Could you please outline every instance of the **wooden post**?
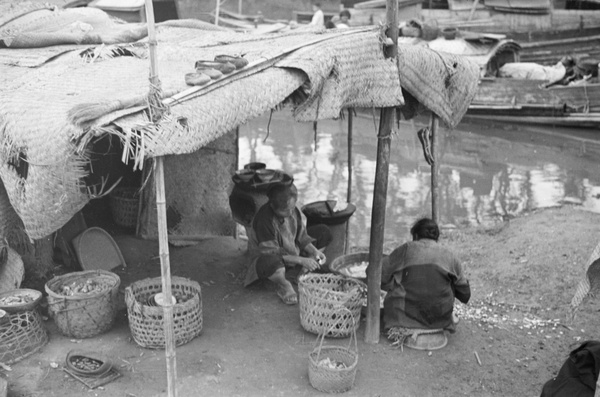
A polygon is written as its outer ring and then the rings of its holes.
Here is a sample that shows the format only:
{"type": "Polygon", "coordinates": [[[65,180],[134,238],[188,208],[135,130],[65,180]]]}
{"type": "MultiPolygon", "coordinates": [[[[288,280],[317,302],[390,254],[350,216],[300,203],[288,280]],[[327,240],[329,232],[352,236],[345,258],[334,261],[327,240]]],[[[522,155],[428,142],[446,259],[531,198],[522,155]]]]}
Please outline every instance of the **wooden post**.
{"type": "MultiPolygon", "coordinates": [[[[166,210],[166,203],[164,179],[164,165],[162,157],[157,157],[154,163],[154,180],[156,191],[157,217],[159,242],[159,254],[161,266],[161,271],[162,291],[164,295],[166,304],[163,307],[163,313],[165,344],[165,354],[167,371],[168,391],[168,397],[177,397],[176,384],[176,359],[175,342],[173,324],[173,308],[171,288],[171,281],[166,210]]],[[[149,52],[150,58],[150,75],[151,91],[159,85],[156,51],[157,42],[154,21],[155,21],[152,0],[145,0],[148,29],[149,52]]]]}
{"type": "Polygon", "coordinates": [[[437,153],[438,141],[439,118],[436,114],[432,113],[431,118],[431,154],[434,160],[431,169],[431,181],[432,203],[432,219],[437,223],[439,223],[439,185],[438,181],[439,169],[439,153],[437,153]]]}
{"type": "MultiPolygon", "coordinates": [[[[367,269],[368,288],[367,297],[367,312],[365,338],[366,343],[378,343],[380,331],[380,295],[381,273],[381,261],[383,253],[383,249],[387,195],[391,133],[393,128],[396,113],[394,108],[382,108],[378,136],[376,173],[374,189],[369,256],[369,265],[367,269]]],[[[386,47],[386,57],[394,59],[397,55],[398,27],[398,0],[387,0],[386,8],[387,24],[387,36],[392,39],[393,45],[386,47]]]]}
{"type": "MultiPolygon", "coordinates": [[[[352,195],[352,162],[353,154],[352,156],[353,136],[353,110],[351,107],[348,111],[348,132],[347,145],[348,155],[347,160],[348,164],[347,166],[348,172],[347,195],[346,203],[351,203],[352,195]]],[[[346,223],[346,233],[344,249],[344,254],[347,254],[349,244],[348,244],[350,232],[350,217],[346,223]]]]}
{"type": "Polygon", "coordinates": [[[242,14],[242,7],[243,9],[242,4],[243,0],[239,0],[238,5],[238,14],[242,14]]]}

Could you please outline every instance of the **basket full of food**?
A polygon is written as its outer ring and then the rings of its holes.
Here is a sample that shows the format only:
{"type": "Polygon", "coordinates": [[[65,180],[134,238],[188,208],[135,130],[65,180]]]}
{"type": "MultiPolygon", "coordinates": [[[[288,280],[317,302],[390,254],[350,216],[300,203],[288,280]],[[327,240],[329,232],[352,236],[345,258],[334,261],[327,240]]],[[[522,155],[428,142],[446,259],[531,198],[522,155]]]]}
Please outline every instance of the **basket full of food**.
{"type": "Polygon", "coordinates": [[[334,259],[330,265],[330,269],[332,272],[343,276],[350,277],[366,282],[367,278],[367,274],[366,273],[369,262],[369,252],[358,252],[339,256],[334,259]]]}
{"type": "MultiPolygon", "coordinates": [[[[133,283],[125,289],[125,300],[127,308],[130,330],[135,341],[139,345],[146,348],[159,349],[164,348],[166,343],[164,329],[164,307],[168,302],[162,290],[162,281],[160,277],[139,280],[133,283]]],[[[175,342],[176,346],[182,345],[190,341],[201,333],[203,322],[201,288],[198,282],[181,277],[171,277],[171,300],[175,342]]]]}
{"type": "Polygon", "coordinates": [[[358,327],[361,314],[361,309],[367,289],[366,285],[358,280],[331,273],[308,273],[300,277],[298,286],[299,294],[299,305],[301,326],[307,331],[317,334],[325,332],[327,337],[347,337],[358,327]]]}
{"type": "MultiPolygon", "coordinates": [[[[312,351],[309,355],[309,361],[308,372],[310,384],[316,389],[323,392],[334,393],[339,393],[347,391],[353,387],[357,370],[358,358],[357,341],[355,328],[352,328],[351,336],[347,347],[331,345],[323,346],[325,336],[328,332],[326,331],[320,334],[312,351]]],[[[343,312],[348,309],[342,309],[343,312]]]]}
{"type": "Polygon", "coordinates": [[[46,283],[45,288],[48,295],[48,311],[62,334],[75,338],[86,338],[98,335],[109,330],[112,326],[116,317],[118,302],[118,291],[120,284],[120,277],[114,273],[103,270],[89,270],[69,273],[55,277],[46,283]]]}
{"type": "Polygon", "coordinates": [[[90,351],[78,350],[72,350],[68,352],[65,361],[65,365],[68,370],[75,374],[90,377],[101,377],[111,370],[112,364],[109,359],[100,353],[90,351]]]}

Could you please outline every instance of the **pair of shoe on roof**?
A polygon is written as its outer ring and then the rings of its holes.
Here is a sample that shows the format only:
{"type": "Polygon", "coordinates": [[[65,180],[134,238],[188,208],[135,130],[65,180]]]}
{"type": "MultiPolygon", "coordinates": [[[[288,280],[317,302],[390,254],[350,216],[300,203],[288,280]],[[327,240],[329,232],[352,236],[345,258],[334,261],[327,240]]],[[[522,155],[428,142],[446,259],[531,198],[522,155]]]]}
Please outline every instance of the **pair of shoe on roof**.
{"type": "Polygon", "coordinates": [[[219,79],[224,75],[229,74],[238,69],[241,69],[248,65],[248,60],[240,56],[239,57],[226,55],[217,55],[214,60],[214,61],[200,60],[195,63],[195,72],[186,74],[185,77],[186,84],[193,86],[199,86],[204,85],[213,80],[219,79]]]}

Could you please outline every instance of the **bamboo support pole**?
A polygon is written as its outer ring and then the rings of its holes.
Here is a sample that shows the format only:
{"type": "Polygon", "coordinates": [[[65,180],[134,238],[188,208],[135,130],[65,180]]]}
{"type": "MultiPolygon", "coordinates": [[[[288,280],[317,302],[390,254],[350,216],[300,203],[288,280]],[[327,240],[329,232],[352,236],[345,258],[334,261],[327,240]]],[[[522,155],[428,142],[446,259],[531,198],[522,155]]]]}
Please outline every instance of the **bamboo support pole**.
{"type": "Polygon", "coordinates": [[[176,386],[176,358],[175,341],[173,323],[173,310],[171,285],[170,262],[167,231],[166,200],[164,180],[164,161],[163,157],[156,157],[154,171],[155,179],[157,212],[159,243],[159,252],[161,267],[162,290],[165,297],[166,304],[163,309],[165,342],[165,354],[167,370],[168,392],[168,397],[177,397],[176,386]]]}
{"type": "MultiPolygon", "coordinates": [[[[383,249],[389,166],[391,136],[396,112],[394,108],[382,108],[378,134],[377,159],[376,172],[374,189],[369,256],[369,264],[367,270],[368,291],[367,296],[367,312],[365,338],[365,343],[379,343],[380,327],[380,291],[383,249]]],[[[387,34],[394,43],[386,48],[386,57],[395,59],[397,55],[398,30],[398,0],[387,0],[386,8],[387,34]]]]}
{"type": "MultiPolygon", "coordinates": [[[[166,304],[163,308],[163,314],[165,341],[165,355],[167,371],[168,393],[168,397],[177,397],[176,384],[176,359],[175,342],[173,324],[173,308],[171,286],[170,261],[169,256],[166,201],[164,178],[164,164],[163,157],[157,157],[154,163],[154,179],[156,191],[156,198],[159,244],[159,254],[161,266],[161,271],[162,291],[165,297],[166,304]]],[[[146,0],[146,15],[147,19],[150,62],[150,76],[151,90],[159,85],[156,49],[157,45],[155,27],[154,22],[155,20],[152,0],[146,0]]]]}
{"type": "Polygon", "coordinates": [[[439,117],[432,112],[431,119],[431,154],[433,159],[433,163],[431,166],[431,172],[432,212],[432,219],[438,224],[440,217],[439,212],[439,185],[438,181],[439,171],[439,154],[437,150],[439,146],[439,117]]]}
{"type": "MultiPolygon", "coordinates": [[[[353,141],[353,110],[351,107],[348,111],[348,129],[347,148],[348,152],[347,161],[348,174],[347,191],[347,197],[346,199],[347,203],[351,203],[352,197],[352,161],[353,155],[352,151],[353,141]]],[[[350,228],[350,217],[346,223],[344,254],[347,254],[349,246],[350,228]]]]}

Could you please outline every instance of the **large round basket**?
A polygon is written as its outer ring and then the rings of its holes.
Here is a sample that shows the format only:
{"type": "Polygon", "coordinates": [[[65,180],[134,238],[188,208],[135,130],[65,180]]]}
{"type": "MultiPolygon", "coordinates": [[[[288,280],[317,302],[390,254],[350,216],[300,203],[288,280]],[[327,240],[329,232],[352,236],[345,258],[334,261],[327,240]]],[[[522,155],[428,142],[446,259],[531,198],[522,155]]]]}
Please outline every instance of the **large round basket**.
{"type": "Polygon", "coordinates": [[[328,273],[323,274],[315,273],[308,273],[299,278],[299,308],[301,325],[307,331],[317,334],[326,333],[327,337],[341,338],[347,337],[359,326],[362,305],[365,297],[367,288],[365,284],[358,280],[328,273]]]}
{"type": "Polygon", "coordinates": [[[109,330],[112,326],[116,317],[118,302],[118,290],[120,283],[120,277],[112,272],[101,270],[90,270],[88,271],[74,272],[55,277],[46,283],[45,289],[48,294],[48,310],[50,315],[54,320],[60,332],[67,336],[75,338],[86,338],[98,335],[109,330]],[[87,282],[94,286],[89,293],[77,292],[70,295],[64,295],[66,290],[76,291],[78,287],[87,282]]]}
{"type": "MultiPolygon", "coordinates": [[[[157,293],[162,293],[162,282],[161,277],[139,280],[125,289],[125,301],[127,305],[129,324],[132,335],[137,344],[146,348],[158,349],[165,347],[164,321],[164,308],[155,304],[153,299],[157,293]]],[[[197,282],[181,277],[172,277],[171,282],[172,295],[177,299],[177,303],[173,304],[173,321],[175,342],[176,346],[182,345],[190,341],[201,333],[203,323],[202,310],[201,287],[197,282]]]]}
{"type": "Polygon", "coordinates": [[[309,363],[308,372],[310,384],[316,389],[323,392],[334,393],[340,393],[350,390],[354,384],[357,369],[358,357],[356,333],[353,328],[350,340],[347,347],[339,346],[322,346],[326,332],[319,335],[316,342],[319,346],[314,348],[309,355],[309,363]],[[353,343],[355,349],[351,349],[353,343]]]}
{"type": "Polygon", "coordinates": [[[138,214],[138,207],[137,188],[125,187],[117,187],[109,195],[109,204],[113,215],[113,219],[115,223],[123,227],[132,228],[136,226],[138,214]]]}

